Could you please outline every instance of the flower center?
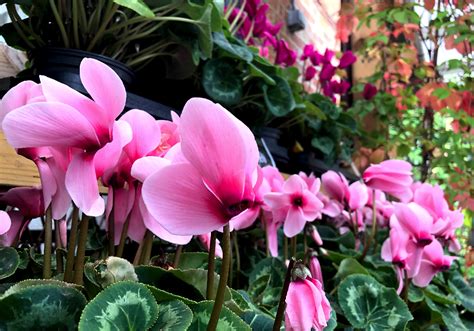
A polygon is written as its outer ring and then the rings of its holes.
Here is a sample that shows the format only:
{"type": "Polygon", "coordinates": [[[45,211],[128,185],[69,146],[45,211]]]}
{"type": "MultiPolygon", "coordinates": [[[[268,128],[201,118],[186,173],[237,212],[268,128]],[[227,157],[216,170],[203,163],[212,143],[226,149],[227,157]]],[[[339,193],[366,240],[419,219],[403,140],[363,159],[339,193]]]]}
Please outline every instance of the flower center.
{"type": "Polygon", "coordinates": [[[292,203],[294,206],[298,206],[299,207],[303,206],[303,198],[300,196],[298,196],[293,198],[292,203]]]}
{"type": "Polygon", "coordinates": [[[243,200],[238,203],[231,205],[227,208],[227,211],[230,216],[233,217],[239,214],[243,211],[247,209],[251,206],[251,204],[249,200],[243,200]]]}

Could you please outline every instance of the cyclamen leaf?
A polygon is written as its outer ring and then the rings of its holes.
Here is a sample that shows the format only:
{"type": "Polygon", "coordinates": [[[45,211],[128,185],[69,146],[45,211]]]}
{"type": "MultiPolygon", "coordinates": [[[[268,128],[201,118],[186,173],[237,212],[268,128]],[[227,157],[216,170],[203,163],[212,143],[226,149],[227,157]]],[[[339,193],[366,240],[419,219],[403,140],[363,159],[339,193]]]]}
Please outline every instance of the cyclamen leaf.
{"type": "MultiPolygon", "coordinates": [[[[188,330],[191,331],[205,330],[209,322],[210,317],[214,303],[213,301],[203,301],[198,303],[190,306],[194,314],[194,318],[192,323],[188,330]]],[[[244,322],[241,318],[224,306],[219,316],[219,321],[217,325],[217,331],[250,331],[251,329],[249,325],[244,322]]]]}
{"type": "Polygon", "coordinates": [[[191,309],[186,305],[183,302],[176,300],[169,301],[163,302],[158,305],[159,309],[158,318],[155,324],[151,330],[159,330],[163,331],[168,330],[186,330],[190,325],[193,319],[193,315],[191,309]]]}
{"type": "Polygon", "coordinates": [[[469,285],[459,273],[454,273],[450,278],[448,282],[449,288],[454,296],[458,299],[465,308],[471,312],[474,312],[474,288],[469,285]]]}
{"type": "Polygon", "coordinates": [[[80,317],[81,312],[86,304],[86,299],[79,291],[71,287],[60,286],[51,284],[45,285],[35,285],[23,288],[17,287],[17,291],[11,291],[9,295],[5,296],[0,300],[0,330],[75,330],[80,317]]]}
{"type": "Polygon", "coordinates": [[[154,324],[157,318],[158,310],[158,305],[149,289],[143,284],[127,281],[112,284],[100,293],[87,305],[82,314],[79,325],[79,330],[87,331],[92,330],[110,330],[114,329],[125,330],[147,330],[154,324]]]}
{"type": "Polygon", "coordinates": [[[375,331],[382,330],[403,330],[408,322],[413,318],[406,304],[399,298],[394,289],[388,288],[379,283],[373,278],[369,276],[360,274],[348,276],[348,277],[340,283],[338,291],[338,298],[339,304],[343,311],[345,316],[354,327],[366,330],[371,330],[375,331]]]}
{"type": "Polygon", "coordinates": [[[426,297],[425,300],[430,309],[439,313],[448,330],[453,331],[468,331],[468,330],[460,318],[457,310],[455,305],[451,304],[445,305],[437,303],[432,300],[428,297],[426,297]]]}
{"type": "Polygon", "coordinates": [[[20,264],[20,259],[19,255],[15,249],[11,247],[0,247],[0,279],[6,278],[14,274],[20,264]]]}

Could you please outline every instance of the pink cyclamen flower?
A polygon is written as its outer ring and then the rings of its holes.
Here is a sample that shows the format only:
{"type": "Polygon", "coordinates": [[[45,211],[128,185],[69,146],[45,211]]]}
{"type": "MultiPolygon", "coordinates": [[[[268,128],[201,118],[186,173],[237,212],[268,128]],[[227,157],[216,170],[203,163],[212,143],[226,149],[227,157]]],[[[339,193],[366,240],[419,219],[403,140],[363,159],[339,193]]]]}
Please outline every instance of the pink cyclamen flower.
{"type": "Polygon", "coordinates": [[[327,299],[320,281],[307,276],[306,279],[298,279],[290,283],[286,298],[285,325],[286,330],[291,331],[308,331],[312,330],[321,331],[327,326],[327,322],[330,318],[331,311],[331,307],[327,299]]]}
{"type": "Polygon", "coordinates": [[[313,278],[319,281],[322,285],[324,284],[323,279],[320,263],[316,255],[313,255],[310,260],[309,267],[312,277],[313,278]]]}
{"type": "Polygon", "coordinates": [[[335,74],[337,68],[333,66],[333,65],[329,63],[325,63],[322,67],[319,77],[321,82],[327,82],[331,80],[331,79],[335,74]]]}
{"type": "Polygon", "coordinates": [[[125,136],[131,136],[130,127],[125,123],[115,122],[115,118],[123,111],[125,105],[126,93],[122,82],[116,73],[106,65],[96,60],[86,58],[81,61],[80,70],[81,82],[91,96],[92,100],[63,84],[44,76],[40,77],[42,91],[46,101],[30,103],[9,112],[5,117],[3,123],[3,130],[10,144],[15,148],[44,147],[52,147],[60,149],[67,149],[72,155],[72,159],[68,166],[65,178],[66,188],[75,204],[86,214],[92,216],[100,216],[104,211],[105,207],[104,200],[100,197],[96,178],[101,175],[96,173],[96,162],[101,163],[112,161],[99,156],[96,161],[94,157],[104,149],[111,149],[116,151],[114,157],[119,158],[122,146],[117,146],[118,141],[125,142],[125,136]]]}
{"type": "Polygon", "coordinates": [[[314,45],[312,44],[306,44],[304,47],[303,52],[300,58],[304,61],[305,60],[309,58],[313,55],[315,51],[314,49],[314,45]]]}
{"type": "Polygon", "coordinates": [[[421,287],[426,287],[431,281],[435,275],[439,272],[444,271],[449,269],[451,265],[453,260],[456,259],[454,256],[449,256],[445,255],[442,247],[439,241],[435,240],[424,248],[423,253],[421,260],[421,264],[418,272],[413,278],[413,282],[416,286],[421,287]]]}
{"type": "Polygon", "coordinates": [[[378,91],[376,87],[373,85],[369,83],[366,83],[363,90],[363,98],[366,100],[370,100],[376,95],[378,91]]]}
{"type": "Polygon", "coordinates": [[[378,189],[398,198],[403,202],[408,201],[412,198],[412,192],[410,187],[413,182],[412,175],[412,167],[408,162],[400,160],[388,160],[382,162],[379,164],[372,165],[365,170],[363,174],[363,178],[369,188],[378,189]]]}
{"type": "Polygon", "coordinates": [[[254,200],[254,186],[257,178],[258,150],[254,136],[246,126],[221,106],[205,99],[193,98],[186,103],[179,121],[179,130],[181,138],[181,151],[186,161],[179,163],[174,163],[154,173],[144,181],[142,195],[147,208],[152,216],[168,231],[177,235],[200,235],[219,229],[248,208],[254,200]]]}
{"type": "Polygon", "coordinates": [[[339,66],[340,69],[343,69],[348,67],[354,63],[356,62],[357,58],[353,53],[351,50],[344,52],[340,59],[339,66]]]}
{"type": "Polygon", "coordinates": [[[311,222],[316,218],[321,217],[321,211],[325,205],[317,198],[315,194],[310,191],[305,181],[299,175],[291,175],[282,187],[282,192],[275,192],[267,193],[264,197],[265,203],[271,207],[273,214],[274,221],[284,221],[284,232],[287,237],[293,237],[303,230],[306,222],[311,222]]]}
{"type": "Polygon", "coordinates": [[[9,215],[4,211],[0,211],[0,235],[2,235],[9,231],[12,223],[9,215]]]}

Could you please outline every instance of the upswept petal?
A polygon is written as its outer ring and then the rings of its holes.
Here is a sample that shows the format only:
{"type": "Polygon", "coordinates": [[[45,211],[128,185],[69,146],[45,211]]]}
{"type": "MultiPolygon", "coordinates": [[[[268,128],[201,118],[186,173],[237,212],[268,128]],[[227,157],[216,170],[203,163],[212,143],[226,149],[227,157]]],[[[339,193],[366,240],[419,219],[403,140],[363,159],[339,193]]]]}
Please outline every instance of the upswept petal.
{"type": "Polygon", "coordinates": [[[241,201],[244,190],[246,180],[257,166],[258,152],[255,139],[249,129],[245,126],[229,112],[221,106],[205,99],[197,98],[192,98],[185,105],[181,116],[178,129],[181,136],[181,148],[184,155],[197,170],[199,174],[205,181],[207,186],[224,202],[230,205],[241,201]]]}
{"type": "Polygon", "coordinates": [[[35,187],[16,187],[9,190],[1,195],[0,200],[10,206],[18,208],[20,212],[25,218],[30,219],[39,217],[43,215],[45,210],[43,202],[42,193],[42,189],[35,187]]]}
{"type": "Polygon", "coordinates": [[[368,190],[366,185],[358,181],[351,184],[348,189],[349,196],[348,201],[349,208],[352,210],[360,209],[366,205],[368,201],[369,195],[368,190]]]}
{"type": "Polygon", "coordinates": [[[96,152],[94,160],[95,169],[97,177],[101,177],[107,169],[111,169],[116,165],[119,160],[122,153],[123,148],[131,141],[132,137],[132,130],[130,126],[126,121],[119,120],[114,123],[112,140],[108,143],[104,145],[101,149],[96,152]]]}
{"type": "Polygon", "coordinates": [[[422,207],[415,203],[411,203],[405,204],[399,203],[395,205],[394,213],[399,222],[402,227],[410,232],[414,236],[418,239],[420,235],[425,234],[429,234],[432,232],[433,220],[429,213],[422,207]]]}
{"type": "Polygon", "coordinates": [[[282,190],[283,192],[288,193],[302,193],[304,189],[305,190],[309,188],[308,187],[306,183],[300,176],[296,175],[292,175],[287,179],[283,185],[282,190]]]}
{"type": "Polygon", "coordinates": [[[325,173],[321,176],[323,190],[329,197],[338,201],[342,202],[347,191],[348,185],[347,181],[343,175],[334,171],[330,170],[325,173]]]}
{"type": "Polygon", "coordinates": [[[6,115],[11,111],[15,109],[25,105],[33,100],[39,98],[32,95],[32,91],[37,91],[39,90],[34,88],[38,86],[38,84],[32,81],[24,81],[9,90],[3,97],[0,101],[0,124],[6,115]]]}
{"type": "Polygon", "coordinates": [[[420,266],[418,273],[414,276],[412,280],[413,284],[419,287],[426,287],[431,281],[435,275],[438,271],[437,269],[431,261],[426,260],[422,260],[420,266]]]}
{"type": "Polygon", "coordinates": [[[264,196],[264,202],[272,209],[279,209],[288,207],[292,204],[291,203],[290,195],[284,193],[274,192],[269,192],[271,193],[266,193],[264,196]]]}
{"type": "Polygon", "coordinates": [[[136,109],[132,109],[125,113],[120,119],[127,122],[130,126],[133,133],[133,137],[129,143],[124,148],[125,153],[127,153],[131,160],[135,160],[146,155],[150,152],[157,148],[161,140],[161,133],[160,126],[151,115],[144,111],[136,109]]]}
{"type": "Polygon", "coordinates": [[[57,186],[56,180],[49,166],[45,160],[41,159],[36,159],[35,163],[38,169],[39,175],[40,175],[41,187],[43,191],[43,201],[45,208],[49,207],[52,201],[52,198],[57,191],[58,187],[57,186]]]}
{"type": "Polygon", "coordinates": [[[78,147],[83,149],[96,148],[100,145],[93,127],[85,117],[76,110],[68,105],[54,102],[31,103],[7,114],[3,122],[3,130],[8,141],[14,148],[41,147],[45,146],[74,147],[78,147]]]}
{"type": "Polygon", "coordinates": [[[99,192],[97,178],[94,165],[94,154],[90,153],[78,153],[73,158],[67,170],[65,179],[66,187],[73,201],[80,210],[87,215],[95,217],[101,215],[105,209],[105,201],[100,197],[99,192]]]}
{"type": "Polygon", "coordinates": [[[138,159],[134,162],[131,171],[131,175],[138,180],[143,183],[145,179],[155,172],[171,164],[171,162],[167,159],[155,156],[149,156],[138,159]]]}
{"type": "Polygon", "coordinates": [[[27,223],[28,223],[20,212],[11,210],[13,211],[8,211],[8,215],[11,221],[11,224],[7,232],[3,233],[0,237],[0,247],[12,246],[19,237],[25,228],[27,223]]]}
{"type": "Polygon", "coordinates": [[[41,86],[42,90],[47,102],[55,102],[65,104],[73,108],[88,120],[102,141],[106,140],[112,128],[111,122],[109,123],[103,109],[97,104],[95,102],[67,85],[45,76],[40,76],[41,86]]]}
{"type": "Polygon", "coordinates": [[[301,232],[304,228],[305,224],[307,220],[300,207],[291,207],[288,211],[286,219],[284,223],[284,234],[288,237],[293,237],[301,232]]]}
{"type": "Polygon", "coordinates": [[[200,178],[200,174],[191,164],[173,164],[162,169],[154,173],[144,181],[142,192],[143,199],[150,214],[159,221],[162,226],[172,234],[181,235],[198,235],[211,232],[222,227],[229,220],[221,203],[206,187],[200,178]]]}
{"type": "Polygon", "coordinates": [[[312,221],[317,218],[321,217],[321,212],[324,207],[324,206],[323,202],[318,199],[312,192],[306,189],[303,192],[303,200],[305,200],[305,204],[302,208],[304,215],[308,221],[312,221]]]}
{"type": "Polygon", "coordinates": [[[64,160],[59,160],[60,156],[56,156],[51,158],[47,158],[46,161],[51,171],[57,186],[55,193],[52,197],[52,215],[53,219],[60,219],[64,217],[69,209],[71,202],[71,198],[68,193],[65,185],[65,181],[66,169],[63,168],[63,164],[64,160]]]}
{"type": "Polygon", "coordinates": [[[84,58],[80,65],[80,73],[81,81],[85,88],[92,98],[103,110],[103,117],[108,119],[108,123],[112,123],[124,109],[126,101],[126,91],[123,83],[120,78],[112,68],[97,60],[89,58],[84,58]]]}

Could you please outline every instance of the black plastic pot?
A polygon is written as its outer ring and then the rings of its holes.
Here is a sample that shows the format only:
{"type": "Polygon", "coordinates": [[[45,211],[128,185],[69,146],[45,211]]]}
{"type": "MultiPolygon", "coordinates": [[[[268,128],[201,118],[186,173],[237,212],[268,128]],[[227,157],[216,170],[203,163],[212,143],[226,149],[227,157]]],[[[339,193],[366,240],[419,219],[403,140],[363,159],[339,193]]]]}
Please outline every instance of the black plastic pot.
{"type": "MultiPolygon", "coordinates": [[[[82,59],[86,58],[92,58],[100,61],[104,63],[114,70],[121,79],[127,90],[132,90],[136,82],[136,76],[134,72],[124,64],[111,58],[98,54],[77,49],[55,48],[44,48],[36,51],[31,54],[33,75],[36,76],[42,75],[47,76],[63,83],[84,94],[88,94],[81,82],[79,74],[79,69],[82,59]]],[[[149,113],[158,119],[171,119],[170,112],[173,109],[157,102],[147,99],[131,92],[127,92],[126,110],[134,108],[141,109],[149,113]]]]}
{"type": "Polygon", "coordinates": [[[277,167],[282,171],[288,171],[288,167],[290,159],[287,148],[281,145],[280,142],[282,132],[278,129],[269,127],[263,127],[256,132],[256,136],[263,139],[265,146],[270,153],[277,167]]]}

